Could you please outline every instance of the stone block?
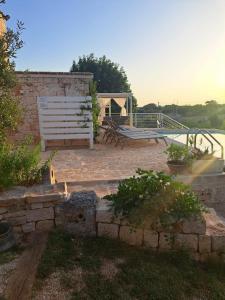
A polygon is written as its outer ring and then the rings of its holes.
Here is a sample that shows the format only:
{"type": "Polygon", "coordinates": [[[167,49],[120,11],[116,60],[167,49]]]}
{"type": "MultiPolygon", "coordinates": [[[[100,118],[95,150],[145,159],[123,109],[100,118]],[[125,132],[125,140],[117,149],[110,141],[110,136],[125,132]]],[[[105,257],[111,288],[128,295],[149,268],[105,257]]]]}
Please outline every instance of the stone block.
{"type": "Polygon", "coordinates": [[[199,253],[210,253],[211,251],[211,236],[207,235],[199,235],[199,253]]]}
{"type": "Polygon", "coordinates": [[[175,237],[174,245],[175,249],[184,249],[188,250],[195,251],[197,252],[198,248],[198,236],[194,234],[176,234],[175,237]]]}
{"type": "Polygon", "coordinates": [[[53,228],[54,226],[54,221],[52,220],[43,220],[45,221],[40,221],[36,223],[36,229],[39,230],[47,231],[53,228]]]}
{"type": "Polygon", "coordinates": [[[54,211],[52,207],[47,208],[37,209],[27,211],[27,221],[30,222],[39,221],[43,220],[54,219],[54,211]]]}
{"type": "Polygon", "coordinates": [[[26,201],[28,203],[40,203],[49,202],[51,201],[57,203],[58,201],[60,202],[64,197],[63,193],[59,193],[59,192],[57,193],[47,194],[39,195],[27,196],[26,201]]]}
{"type": "Polygon", "coordinates": [[[206,222],[204,218],[198,218],[194,217],[196,218],[190,218],[189,220],[185,220],[182,225],[182,229],[183,233],[200,234],[205,234],[206,232],[206,222]]]}
{"type": "Polygon", "coordinates": [[[143,230],[141,229],[136,229],[129,226],[121,226],[119,232],[119,236],[120,240],[125,242],[131,245],[135,245],[140,246],[143,244],[143,230]]]}
{"type": "Polygon", "coordinates": [[[26,212],[28,211],[24,210],[18,210],[20,211],[11,212],[4,214],[4,217],[7,218],[14,218],[19,217],[26,216],[26,212]]]}
{"type": "Polygon", "coordinates": [[[38,209],[43,208],[43,203],[31,203],[31,209],[38,209]]]}
{"type": "Polygon", "coordinates": [[[21,233],[22,231],[22,226],[14,226],[13,228],[13,232],[17,233],[21,233]]]}
{"type": "Polygon", "coordinates": [[[0,206],[0,214],[4,214],[7,213],[8,209],[3,207],[1,208],[0,206]]]}
{"type": "Polygon", "coordinates": [[[98,224],[98,230],[97,232],[98,236],[111,237],[109,238],[117,239],[119,234],[119,225],[117,224],[100,223],[99,223],[98,224]]]}
{"type": "Polygon", "coordinates": [[[211,257],[211,254],[213,253],[200,253],[199,256],[199,260],[200,262],[204,262],[208,261],[211,257]]]}
{"type": "Polygon", "coordinates": [[[104,206],[98,206],[96,212],[96,222],[101,223],[109,223],[120,224],[120,219],[116,217],[110,207],[104,206]]]}
{"type": "Polygon", "coordinates": [[[44,208],[48,207],[52,207],[56,205],[52,202],[44,202],[43,205],[44,208]]]}
{"type": "Polygon", "coordinates": [[[110,209],[105,207],[101,207],[96,210],[96,222],[101,223],[112,223],[113,218],[113,214],[111,210],[110,212],[110,209]]]}
{"type": "Polygon", "coordinates": [[[159,235],[159,249],[163,250],[167,250],[172,249],[174,240],[174,236],[170,233],[165,233],[161,232],[159,235]]]}
{"type": "Polygon", "coordinates": [[[159,236],[158,232],[154,231],[146,230],[144,230],[144,244],[146,247],[157,248],[158,246],[158,242],[159,236]]]}
{"type": "Polygon", "coordinates": [[[56,226],[60,226],[64,224],[64,219],[61,217],[56,217],[55,220],[55,224],[56,226]]]}
{"type": "Polygon", "coordinates": [[[212,251],[215,252],[221,253],[225,253],[225,236],[218,236],[214,235],[216,236],[212,236],[212,251]]]}
{"type": "Polygon", "coordinates": [[[12,226],[21,225],[22,225],[26,223],[26,216],[20,216],[22,217],[9,218],[8,221],[12,226]]]}
{"type": "Polygon", "coordinates": [[[96,208],[97,196],[94,191],[84,191],[80,192],[74,192],[70,194],[69,200],[65,202],[60,206],[55,208],[56,217],[63,218],[64,222],[64,229],[69,232],[76,235],[87,236],[87,235],[92,236],[96,236],[96,208]]]}
{"type": "Polygon", "coordinates": [[[25,233],[33,232],[35,229],[35,223],[33,222],[29,223],[27,223],[23,225],[22,226],[22,231],[25,233]]]}
{"type": "Polygon", "coordinates": [[[55,215],[57,217],[59,217],[63,215],[64,210],[64,206],[62,205],[58,205],[54,207],[55,215]]]}

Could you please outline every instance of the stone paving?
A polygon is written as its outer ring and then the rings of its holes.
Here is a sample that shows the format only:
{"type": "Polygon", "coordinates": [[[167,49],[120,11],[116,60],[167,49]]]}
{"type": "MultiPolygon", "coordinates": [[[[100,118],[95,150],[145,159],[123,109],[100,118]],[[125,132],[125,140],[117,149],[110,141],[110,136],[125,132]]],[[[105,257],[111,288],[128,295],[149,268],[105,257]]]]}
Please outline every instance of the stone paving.
{"type": "MultiPolygon", "coordinates": [[[[166,163],[166,154],[164,154],[166,147],[162,141],[158,145],[153,141],[136,141],[134,142],[130,142],[122,149],[113,145],[96,144],[94,150],[86,149],[61,150],[57,152],[53,161],[53,165],[56,175],[57,182],[77,182],[103,180],[119,180],[134,175],[137,168],[150,169],[169,172],[166,163]]],[[[48,150],[47,152],[43,153],[43,158],[46,158],[49,154],[48,150]]]]}

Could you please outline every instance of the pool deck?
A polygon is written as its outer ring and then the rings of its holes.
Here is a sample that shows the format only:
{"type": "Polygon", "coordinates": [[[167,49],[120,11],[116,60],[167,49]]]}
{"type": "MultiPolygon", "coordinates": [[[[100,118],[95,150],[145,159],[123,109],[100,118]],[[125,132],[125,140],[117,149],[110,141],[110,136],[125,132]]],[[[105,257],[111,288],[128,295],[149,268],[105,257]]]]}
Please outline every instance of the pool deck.
{"type": "MultiPolygon", "coordinates": [[[[147,169],[151,169],[168,172],[168,168],[166,162],[166,155],[164,152],[166,148],[165,144],[161,140],[158,145],[153,141],[139,141],[131,142],[131,141],[122,149],[113,145],[96,144],[93,150],[89,149],[59,150],[56,154],[53,160],[53,165],[56,175],[57,182],[71,182],[76,183],[89,182],[119,180],[132,176],[138,168],[147,169]]],[[[50,152],[48,151],[43,154],[43,158],[47,158],[50,152]]]]}

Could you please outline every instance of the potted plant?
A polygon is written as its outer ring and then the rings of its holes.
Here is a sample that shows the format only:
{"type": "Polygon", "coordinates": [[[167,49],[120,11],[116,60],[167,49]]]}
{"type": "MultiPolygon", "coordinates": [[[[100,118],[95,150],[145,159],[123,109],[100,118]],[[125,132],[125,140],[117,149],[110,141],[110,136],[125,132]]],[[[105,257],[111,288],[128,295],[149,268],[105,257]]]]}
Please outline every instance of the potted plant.
{"type": "Polygon", "coordinates": [[[167,148],[165,152],[168,156],[168,159],[167,164],[172,174],[184,174],[188,173],[188,167],[190,163],[191,157],[189,150],[187,147],[182,145],[171,143],[167,148]]]}

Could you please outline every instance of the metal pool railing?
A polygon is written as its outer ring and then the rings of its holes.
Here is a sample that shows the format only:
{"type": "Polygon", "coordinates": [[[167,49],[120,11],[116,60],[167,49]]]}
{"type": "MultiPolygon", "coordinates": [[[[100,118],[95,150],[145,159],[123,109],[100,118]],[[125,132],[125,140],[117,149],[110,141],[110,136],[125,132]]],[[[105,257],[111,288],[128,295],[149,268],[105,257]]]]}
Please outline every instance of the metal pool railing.
{"type": "Polygon", "coordinates": [[[214,151],[214,144],[215,142],[218,146],[219,145],[221,152],[221,158],[225,157],[224,156],[224,148],[222,144],[215,138],[215,136],[206,129],[197,129],[195,133],[194,134],[190,132],[192,131],[190,130],[187,132],[187,136],[186,145],[189,146],[190,140],[190,134],[192,134],[194,137],[194,148],[197,149],[197,136],[200,135],[201,135],[210,143],[211,149],[212,154],[214,151]]]}
{"type": "Polygon", "coordinates": [[[188,127],[172,118],[162,113],[134,113],[129,116],[132,117],[133,122],[132,122],[134,127],[141,128],[157,128],[176,129],[189,129],[188,127]]]}

